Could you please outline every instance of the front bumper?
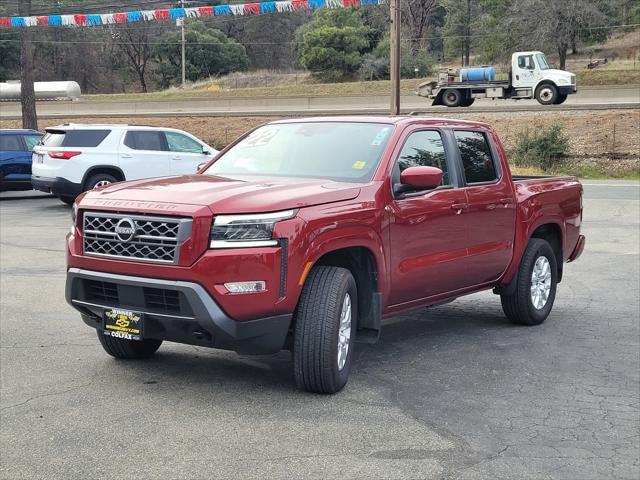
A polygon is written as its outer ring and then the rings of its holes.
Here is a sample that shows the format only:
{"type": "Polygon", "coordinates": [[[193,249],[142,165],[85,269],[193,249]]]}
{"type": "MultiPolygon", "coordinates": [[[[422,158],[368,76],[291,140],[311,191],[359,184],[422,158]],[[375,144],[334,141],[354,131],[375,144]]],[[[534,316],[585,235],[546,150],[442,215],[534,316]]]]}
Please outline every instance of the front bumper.
{"type": "Polygon", "coordinates": [[[567,86],[559,86],[558,88],[558,92],[562,95],[568,95],[577,93],[577,89],[576,85],[569,85],[567,86]]]}
{"type": "Polygon", "coordinates": [[[126,308],[144,313],[145,317],[144,337],[148,338],[236,351],[245,354],[262,354],[275,353],[285,348],[292,316],[288,314],[252,320],[236,321],[227,316],[202,286],[192,282],[147,278],[91,271],[71,267],[67,272],[66,293],[67,302],[81,313],[85,323],[95,328],[101,328],[104,309],[115,307],[126,308]]]}
{"type": "Polygon", "coordinates": [[[31,178],[31,182],[33,186],[33,189],[59,196],[77,197],[82,191],[82,185],[71,182],[63,178],[57,177],[55,178],[41,177],[34,175],[31,178]]]}

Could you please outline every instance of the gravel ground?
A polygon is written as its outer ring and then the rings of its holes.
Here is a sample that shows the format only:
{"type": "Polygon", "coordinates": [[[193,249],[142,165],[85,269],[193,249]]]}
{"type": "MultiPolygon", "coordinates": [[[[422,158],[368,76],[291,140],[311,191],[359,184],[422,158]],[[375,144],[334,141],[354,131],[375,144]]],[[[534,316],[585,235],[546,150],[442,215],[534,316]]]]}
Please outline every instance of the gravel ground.
{"type": "MultiPolygon", "coordinates": [[[[615,110],[611,111],[520,112],[480,113],[444,113],[438,116],[480,121],[489,123],[495,128],[508,149],[513,146],[519,134],[527,129],[555,123],[563,124],[570,139],[570,156],[575,157],[632,157],[637,161],[640,154],[640,110],[615,110]]],[[[127,123],[169,127],[187,130],[212,145],[221,147],[253,127],[282,117],[133,117],[129,118],[101,118],[99,123],[127,123]]],[[[69,122],[82,123],[90,123],[97,120],[70,117],[66,118],[41,120],[40,124],[41,128],[69,122]]],[[[3,120],[2,128],[15,128],[21,126],[20,120],[3,120]]]]}
{"type": "Polygon", "coordinates": [[[554,309],[546,324],[530,328],[513,326],[504,319],[497,297],[488,292],[459,299],[454,303],[397,317],[385,322],[380,344],[370,346],[358,345],[350,384],[336,396],[303,394],[294,389],[289,354],[244,358],[233,353],[172,344],[163,345],[154,360],[122,363],[105,355],[94,333],[64,301],[64,237],[69,225],[69,208],[55,199],[39,195],[3,194],[0,198],[0,479],[293,478],[503,479],[636,480],[640,477],[640,189],[637,182],[585,182],[584,231],[588,247],[580,260],[567,266],[554,309]]]}

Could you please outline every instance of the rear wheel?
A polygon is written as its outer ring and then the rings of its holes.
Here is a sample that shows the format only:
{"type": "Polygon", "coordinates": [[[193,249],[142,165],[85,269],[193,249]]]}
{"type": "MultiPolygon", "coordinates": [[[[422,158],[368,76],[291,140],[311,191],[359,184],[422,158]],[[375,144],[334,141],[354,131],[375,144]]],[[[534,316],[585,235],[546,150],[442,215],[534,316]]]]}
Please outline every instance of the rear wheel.
{"type": "Polygon", "coordinates": [[[343,268],[330,266],[319,266],[312,270],[305,283],[296,313],[293,352],[293,362],[295,381],[299,388],[310,392],[332,394],[342,389],[347,382],[352,362],[354,338],[357,327],[357,292],[355,280],[349,270],[343,268]]]}
{"type": "Polygon", "coordinates": [[[443,92],[442,97],[442,102],[445,106],[450,107],[457,107],[461,105],[462,101],[462,94],[460,90],[454,89],[448,89],[443,92]]]}
{"type": "Polygon", "coordinates": [[[99,173],[94,175],[93,175],[85,182],[84,189],[86,191],[91,190],[95,188],[102,187],[118,181],[113,175],[106,173],[99,173]]]}
{"type": "Polygon", "coordinates": [[[461,102],[460,106],[464,107],[468,107],[472,105],[475,101],[475,98],[468,98],[461,102]]]}
{"type": "Polygon", "coordinates": [[[535,97],[538,102],[543,105],[550,105],[554,104],[557,100],[558,96],[558,91],[556,86],[552,84],[547,83],[542,85],[537,88],[535,93],[535,97]]]}
{"type": "Polygon", "coordinates": [[[522,325],[538,325],[545,321],[552,309],[556,294],[557,282],[557,262],[555,254],[550,244],[543,239],[533,238],[529,242],[521,260],[517,275],[516,287],[512,294],[501,294],[501,301],[504,313],[514,323],[522,325]]]}
{"type": "Polygon", "coordinates": [[[68,205],[73,205],[75,201],[75,197],[73,196],[61,196],[59,197],[61,201],[68,205]]]}
{"type": "Polygon", "coordinates": [[[125,359],[142,359],[151,357],[158,349],[163,341],[149,339],[138,341],[116,338],[106,335],[101,330],[97,330],[97,334],[100,342],[104,350],[110,355],[116,358],[125,359]]]}

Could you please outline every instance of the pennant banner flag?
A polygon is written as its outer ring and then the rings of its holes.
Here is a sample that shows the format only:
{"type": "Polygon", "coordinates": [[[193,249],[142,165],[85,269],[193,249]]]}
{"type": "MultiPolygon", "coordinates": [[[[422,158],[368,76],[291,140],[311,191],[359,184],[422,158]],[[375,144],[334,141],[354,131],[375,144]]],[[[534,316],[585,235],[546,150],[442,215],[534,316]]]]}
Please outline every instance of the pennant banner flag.
{"type": "Polygon", "coordinates": [[[290,12],[300,10],[314,10],[322,8],[340,8],[357,7],[363,5],[378,5],[386,3],[386,0],[282,0],[278,1],[271,1],[196,7],[190,8],[178,8],[138,11],[133,11],[99,14],[83,14],[16,17],[0,17],[0,28],[22,28],[38,26],[96,26],[120,23],[134,23],[144,21],[160,21],[181,19],[185,17],[194,18],[208,16],[240,16],[290,12]]]}

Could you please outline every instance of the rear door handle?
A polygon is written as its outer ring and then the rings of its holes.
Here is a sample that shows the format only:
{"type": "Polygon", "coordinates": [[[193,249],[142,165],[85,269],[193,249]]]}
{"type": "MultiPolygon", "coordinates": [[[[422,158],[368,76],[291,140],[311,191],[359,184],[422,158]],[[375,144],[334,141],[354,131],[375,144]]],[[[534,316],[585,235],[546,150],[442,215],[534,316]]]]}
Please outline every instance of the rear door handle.
{"type": "Polygon", "coordinates": [[[462,211],[467,209],[469,204],[460,202],[455,202],[453,203],[452,203],[450,208],[455,211],[456,214],[460,214],[462,211]]]}
{"type": "Polygon", "coordinates": [[[175,156],[171,158],[173,159],[171,160],[181,160],[181,157],[177,156],[175,156]]]}
{"type": "Polygon", "coordinates": [[[121,154],[121,157],[124,158],[132,158],[130,154],[121,154]]]}
{"type": "Polygon", "coordinates": [[[503,206],[507,206],[512,204],[513,202],[514,201],[510,198],[502,198],[501,200],[500,198],[500,202],[503,206]]]}

